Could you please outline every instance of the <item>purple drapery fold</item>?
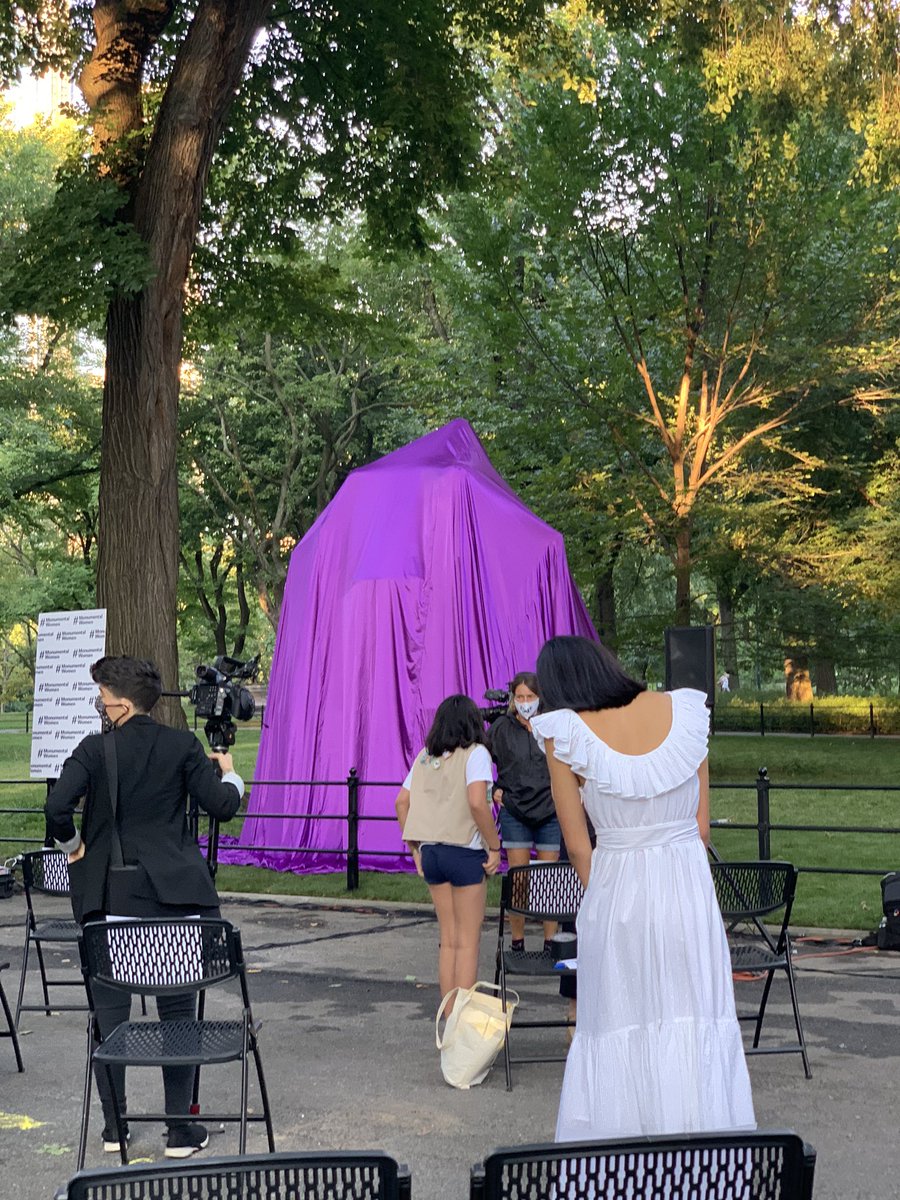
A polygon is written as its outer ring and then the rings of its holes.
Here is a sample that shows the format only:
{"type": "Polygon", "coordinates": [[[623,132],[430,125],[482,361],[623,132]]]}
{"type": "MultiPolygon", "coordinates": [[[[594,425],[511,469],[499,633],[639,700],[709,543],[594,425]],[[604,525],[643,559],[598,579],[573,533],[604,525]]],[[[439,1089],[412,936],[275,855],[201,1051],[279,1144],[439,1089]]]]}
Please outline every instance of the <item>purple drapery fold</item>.
{"type": "Polygon", "coordinates": [[[449,694],[462,691],[480,702],[485,688],[504,687],[517,671],[533,669],[540,646],[549,636],[574,633],[597,637],[568,568],[562,536],[531,513],[496,471],[469,423],[460,419],[352,473],[292,554],[275,648],[255,779],[270,782],[255,784],[238,846],[222,851],[222,860],[296,871],[319,872],[343,869],[347,834],[347,774],[355,766],[360,780],[360,865],[365,869],[408,870],[395,820],[365,821],[365,817],[394,817],[394,797],[426,735],[438,703],[449,694]],[[316,781],[310,785],[276,786],[274,781],[316,781]],[[274,846],[304,848],[304,853],[260,849],[274,846]]]}

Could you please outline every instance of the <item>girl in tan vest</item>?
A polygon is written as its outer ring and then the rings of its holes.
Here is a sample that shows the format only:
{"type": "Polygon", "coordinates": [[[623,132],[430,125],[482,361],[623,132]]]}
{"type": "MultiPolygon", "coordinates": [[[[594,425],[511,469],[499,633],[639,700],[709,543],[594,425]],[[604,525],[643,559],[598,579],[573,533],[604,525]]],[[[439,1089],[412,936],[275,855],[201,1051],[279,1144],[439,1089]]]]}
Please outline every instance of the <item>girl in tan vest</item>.
{"type": "Polygon", "coordinates": [[[439,979],[442,996],[457,987],[468,988],[476,982],[480,936],[485,910],[486,876],[496,873],[500,862],[500,842],[487,801],[487,786],[492,780],[491,758],[485,744],[482,715],[468,696],[453,695],[444,700],[438,708],[424,748],[417,757],[397,797],[396,809],[404,841],[410,846],[418,873],[425,878],[435,906],[440,930],[439,979]]]}

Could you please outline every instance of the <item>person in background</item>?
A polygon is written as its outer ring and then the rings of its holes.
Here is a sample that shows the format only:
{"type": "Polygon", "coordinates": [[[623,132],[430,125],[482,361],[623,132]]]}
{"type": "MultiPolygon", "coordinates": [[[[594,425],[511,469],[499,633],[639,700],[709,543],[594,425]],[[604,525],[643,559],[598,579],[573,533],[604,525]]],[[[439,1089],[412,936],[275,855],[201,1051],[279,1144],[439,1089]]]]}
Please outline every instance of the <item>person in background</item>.
{"type": "Polygon", "coordinates": [[[556,1131],[557,1142],[755,1129],[752,1094],[735,1007],[730,956],[707,856],[709,834],[708,715],[705,694],[690,688],[655,694],[627,674],[609,650],[582,637],[556,637],[545,643],[536,665],[545,712],[532,720],[535,735],[547,753],[554,797],[569,856],[586,890],[577,919],[579,977],[577,1027],[566,1065],[556,1131]],[[596,850],[591,850],[587,817],[596,829],[596,850]]]}
{"type": "Polygon", "coordinates": [[[455,988],[469,988],[475,983],[486,896],[486,876],[496,873],[500,860],[499,839],[487,800],[487,788],[493,777],[490,755],[486,746],[481,712],[468,696],[454,694],[440,703],[424,747],[415,760],[394,803],[404,842],[409,845],[418,873],[424,877],[434,903],[440,929],[439,980],[442,997],[455,988]]]}
{"type": "MultiPolygon", "coordinates": [[[[229,754],[207,754],[193,733],[160,725],[149,714],[161,695],[161,678],[153,663],[125,656],[106,656],[91,666],[91,676],[100,689],[96,704],[107,731],[83,738],[66,763],[46,802],[47,827],[58,849],[67,852],[73,912],[78,922],[104,919],[107,915],[150,918],[220,917],[218,896],[202,853],[189,831],[187,801],[192,796],[204,810],[220,820],[228,820],[237,813],[244,787],[229,754]],[[115,821],[125,865],[133,868],[127,897],[111,900],[109,882],[114,824],[107,770],[107,738],[114,739],[118,786],[115,821]],[[85,799],[79,833],[73,819],[81,799],[85,799]]],[[[164,1066],[165,1112],[180,1115],[167,1122],[166,1157],[186,1158],[206,1146],[209,1134],[203,1126],[186,1120],[192,1098],[194,1066],[164,1066]]],[[[130,1017],[130,996],[95,980],[91,987],[101,1039],[130,1017]]],[[[103,1147],[106,1152],[119,1152],[112,1100],[105,1070],[97,1069],[96,1078],[104,1116],[103,1147]]],[[[194,1020],[195,995],[175,993],[156,998],[160,1021],[194,1020]]],[[[126,1112],[125,1067],[111,1068],[121,1112],[126,1112]]]]}
{"type": "MultiPolygon", "coordinates": [[[[531,720],[536,714],[540,701],[537,676],[531,672],[519,672],[511,682],[509,711],[493,723],[489,737],[492,756],[497,766],[497,780],[492,796],[500,803],[500,827],[502,844],[510,867],[525,866],[530,860],[533,846],[539,861],[558,861],[560,854],[560,828],[555,811],[546,759],[532,735],[531,720]]],[[[520,914],[509,914],[512,950],[524,950],[525,920],[520,914]]],[[[556,930],[555,922],[544,922],[544,948],[549,951],[549,942],[556,930]]]]}

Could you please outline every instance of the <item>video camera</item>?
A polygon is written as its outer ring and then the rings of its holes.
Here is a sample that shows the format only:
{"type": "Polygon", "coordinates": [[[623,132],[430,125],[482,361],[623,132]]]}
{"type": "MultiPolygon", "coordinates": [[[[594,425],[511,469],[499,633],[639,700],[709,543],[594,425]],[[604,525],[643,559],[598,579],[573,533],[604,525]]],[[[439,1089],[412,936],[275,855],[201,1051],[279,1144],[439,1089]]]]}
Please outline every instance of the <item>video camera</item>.
{"type": "Polygon", "coordinates": [[[236,730],[234,721],[249,721],[255,713],[255,705],[252,695],[242,682],[254,679],[259,667],[259,656],[245,662],[226,656],[218,656],[211,666],[200,664],[196,669],[197,682],[188,693],[189,702],[195,707],[197,717],[205,719],[204,731],[210,746],[215,752],[224,752],[235,743],[236,730]]]}
{"type": "Polygon", "coordinates": [[[490,707],[484,707],[479,710],[483,720],[486,724],[491,725],[508,711],[509,699],[509,688],[503,689],[487,689],[483,694],[485,699],[492,702],[490,707]]]}

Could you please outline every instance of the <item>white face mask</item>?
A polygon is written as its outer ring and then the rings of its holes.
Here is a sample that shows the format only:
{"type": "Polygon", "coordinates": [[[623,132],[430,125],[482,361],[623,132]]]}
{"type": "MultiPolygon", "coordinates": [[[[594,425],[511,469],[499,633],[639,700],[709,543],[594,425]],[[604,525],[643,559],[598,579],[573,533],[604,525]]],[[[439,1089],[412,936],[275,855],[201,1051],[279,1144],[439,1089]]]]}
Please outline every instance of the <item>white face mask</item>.
{"type": "Polygon", "coordinates": [[[525,720],[530,720],[537,712],[540,701],[537,699],[525,703],[515,702],[515,707],[519,715],[525,720]]]}

